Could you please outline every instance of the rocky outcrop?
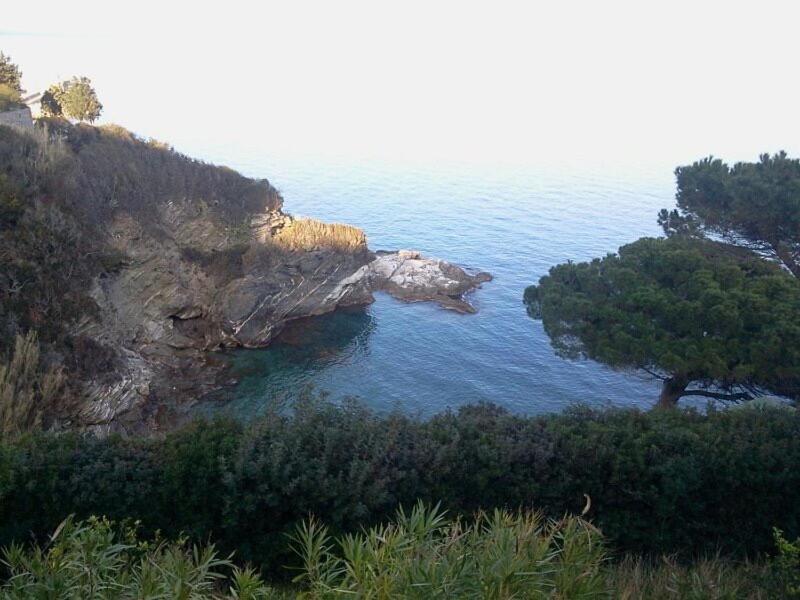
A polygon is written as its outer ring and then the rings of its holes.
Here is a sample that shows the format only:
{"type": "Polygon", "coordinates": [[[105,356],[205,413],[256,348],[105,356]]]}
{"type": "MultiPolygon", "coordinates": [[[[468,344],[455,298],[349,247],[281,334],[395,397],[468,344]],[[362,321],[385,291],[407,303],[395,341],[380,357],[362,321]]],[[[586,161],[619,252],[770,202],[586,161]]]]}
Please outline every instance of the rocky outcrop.
{"type": "Polygon", "coordinates": [[[62,207],[83,230],[75,232],[79,239],[92,241],[81,256],[96,256],[99,267],[85,290],[94,306],[69,325],[69,335],[97,353],[114,354],[105,363],[111,367],[82,372],[83,402],[72,422],[102,430],[156,430],[174,423],[174,411],[225,383],[226,369],[215,350],[228,347],[265,347],[292,320],[333,311],[338,307],[371,303],[374,291],[384,291],[405,301],[433,300],[446,308],[463,312],[475,311],[463,295],[491,278],[487,273],[470,274],[446,262],[422,257],[418,252],[370,252],[362,231],[350,226],[294,219],[282,211],[282,196],[265,180],[249,180],[230,170],[196,162],[156,143],[142,141],[120,128],[60,127],[72,154],[63,161],[71,187],[45,193],[63,196],[62,207]]]}
{"type": "Polygon", "coordinates": [[[401,250],[394,252],[379,251],[372,262],[365,267],[368,272],[369,286],[372,291],[385,291],[396,298],[407,302],[426,301],[434,301],[444,308],[462,313],[473,313],[477,310],[464,299],[465,294],[479,287],[483,283],[493,279],[489,273],[481,272],[471,275],[459,267],[442,260],[426,258],[416,251],[401,250]]]}
{"type": "Polygon", "coordinates": [[[369,303],[373,300],[369,278],[358,275],[373,257],[366,246],[345,250],[322,246],[304,249],[286,248],[277,233],[293,219],[275,208],[256,214],[236,243],[226,243],[224,232],[203,217],[201,211],[194,213],[173,204],[161,224],[171,224],[157,235],[127,214],[114,219],[111,230],[114,245],[127,256],[125,265],[115,274],[97,279],[91,294],[100,309],[97,315],[81,323],[76,332],[121,348],[119,379],[104,387],[95,382],[91,387],[92,397],[81,418],[88,423],[136,427],[145,422],[151,430],[171,421],[169,408],[192,400],[218,386],[224,374],[223,365],[212,351],[225,347],[259,347],[267,345],[289,320],[329,312],[340,306],[369,303]]]}
{"type": "Polygon", "coordinates": [[[0,125],[4,125],[14,127],[30,130],[33,130],[33,121],[30,108],[26,106],[21,106],[21,107],[6,111],[0,112],[0,125]]]}

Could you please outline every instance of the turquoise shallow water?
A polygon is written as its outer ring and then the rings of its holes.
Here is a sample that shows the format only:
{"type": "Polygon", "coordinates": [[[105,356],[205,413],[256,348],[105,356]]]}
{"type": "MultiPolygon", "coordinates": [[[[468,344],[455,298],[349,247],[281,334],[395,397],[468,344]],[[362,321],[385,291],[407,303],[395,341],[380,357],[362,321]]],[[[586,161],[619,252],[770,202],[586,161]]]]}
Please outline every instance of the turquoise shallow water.
{"type": "Polygon", "coordinates": [[[362,226],[373,249],[416,249],[470,268],[490,271],[495,279],[470,297],[479,313],[461,316],[426,303],[406,304],[380,293],[373,305],[295,323],[270,348],[233,352],[234,373],[240,380],[229,401],[214,408],[246,417],[257,414],[273,399],[291,395],[308,383],[337,399],[354,395],[379,411],[396,409],[427,415],[466,403],[493,401],[523,414],[560,410],[573,403],[652,406],[659,389],[657,383],[629,373],[618,373],[590,361],[566,361],[555,355],[540,323],[529,319],[521,301],[523,290],[556,263],[600,256],[644,235],[658,235],[656,211],[675,202],[671,169],[646,172],[606,169],[539,168],[491,170],[471,167],[425,168],[370,164],[300,163],[239,159],[233,150],[210,157],[254,176],[267,176],[283,193],[287,212],[362,226]]]}

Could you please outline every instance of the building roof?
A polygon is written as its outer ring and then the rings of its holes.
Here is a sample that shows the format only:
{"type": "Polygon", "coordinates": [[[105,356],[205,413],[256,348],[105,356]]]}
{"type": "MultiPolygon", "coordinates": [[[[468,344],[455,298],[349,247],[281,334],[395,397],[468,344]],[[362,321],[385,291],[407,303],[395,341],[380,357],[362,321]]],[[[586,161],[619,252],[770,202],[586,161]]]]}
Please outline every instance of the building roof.
{"type": "Polygon", "coordinates": [[[28,105],[35,104],[40,102],[42,95],[41,91],[36,93],[31,94],[22,98],[22,102],[28,105]]]}

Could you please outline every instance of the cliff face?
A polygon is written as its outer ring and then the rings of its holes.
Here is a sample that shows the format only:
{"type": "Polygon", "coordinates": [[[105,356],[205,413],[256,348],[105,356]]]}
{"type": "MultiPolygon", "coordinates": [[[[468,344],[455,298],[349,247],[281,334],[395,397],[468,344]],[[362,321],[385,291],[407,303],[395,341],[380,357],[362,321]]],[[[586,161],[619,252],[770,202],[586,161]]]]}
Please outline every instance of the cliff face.
{"type": "Polygon", "coordinates": [[[217,385],[220,363],[208,351],[227,346],[257,347],[267,345],[290,319],[328,312],[341,305],[373,301],[365,279],[348,279],[371,259],[363,233],[348,227],[297,222],[282,212],[282,197],[266,180],[252,181],[224,168],[211,167],[136,140],[124,132],[92,129],[72,138],[86,195],[80,198],[99,221],[105,244],[124,257],[118,271],[94,279],[90,294],[100,311],[76,324],[75,333],[92,337],[105,345],[122,349],[117,381],[111,384],[104,379],[90,382],[91,402],[86,403],[81,419],[90,423],[122,423],[126,426],[158,427],[164,411],[217,385]],[[351,239],[336,239],[339,231],[352,232],[351,239]]]}
{"type": "MultiPolygon", "coordinates": [[[[228,169],[197,162],[158,144],[142,141],[119,127],[98,128],[51,123],[51,129],[63,142],[54,142],[41,132],[31,135],[0,127],[0,161],[15,195],[25,197],[21,222],[30,224],[33,241],[69,230],[70,236],[51,275],[38,274],[77,300],[50,337],[53,356],[72,368],[76,401],[71,413],[59,417],[80,426],[133,431],[158,429],[174,421],[174,409],[219,385],[225,369],[213,350],[233,346],[257,347],[266,345],[291,319],[328,312],[342,305],[371,303],[373,289],[385,289],[407,300],[434,299],[451,308],[464,308],[459,296],[485,279],[473,278],[454,266],[413,255],[374,255],[368,250],[363,232],[353,227],[293,219],[282,212],[282,196],[265,180],[250,180],[228,169]],[[53,232],[37,233],[43,205],[56,217],[53,232]],[[66,275],[69,263],[82,268],[66,275]],[[431,287],[431,273],[440,280],[431,287]]],[[[35,300],[45,308],[56,302],[52,292],[12,307],[11,296],[3,296],[6,334],[14,334],[14,328],[37,327],[35,322],[20,324],[20,312],[35,300]]],[[[15,256],[12,271],[28,256],[15,256]]],[[[9,276],[9,290],[20,276],[9,276]]]]}
{"type": "Polygon", "coordinates": [[[372,302],[372,297],[364,279],[347,279],[370,260],[366,246],[347,251],[326,247],[290,251],[276,241],[277,232],[288,219],[274,206],[252,214],[252,222],[231,241],[223,225],[209,218],[203,209],[173,200],[166,204],[157,229],[146,228],[127,214],[119,214],[110,225],[113,245],[126,253],[126,264],[117,274],[97,279],[90,293],[100,308],[99,317],[85,320],[78,328],[80,333],[133,351],[126,362],[124,385],[97,387],[89,421],[107,421],[141,404],[142,397],[161,404],[193,398],[205,388],[213,387],[218,371],[210,351],[225,346],[257,347],[266,345],[290,319],[332,311],[339,305],[372,302]]]}

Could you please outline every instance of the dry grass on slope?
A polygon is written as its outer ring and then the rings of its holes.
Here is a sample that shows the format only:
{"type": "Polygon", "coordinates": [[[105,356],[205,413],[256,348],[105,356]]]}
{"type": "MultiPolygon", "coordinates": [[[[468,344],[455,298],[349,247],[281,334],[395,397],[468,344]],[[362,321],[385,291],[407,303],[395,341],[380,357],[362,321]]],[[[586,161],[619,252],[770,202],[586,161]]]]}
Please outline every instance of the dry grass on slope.
{"type": "Polygon", "coordinates": [[[64,375],[61,369],[52,367],[45,370],[40,360],[40,349],[36,334],[31,331],[25,336],[17,335],[15,339],[15,349],[7,364],[0,363],[0,434],[6,436],[40,428],[45,414],[53,411],[60,397],[64,384],[64,375]]]}
{"type": "Polygon", "coordinates": [[[363,231],[356,227],[344,224],[332,223],[326,223],[312,219],[301,218],[292,220],[280,229],[273,239],[276,243],[291,250],[311,250],[323,248],[333,249],[339,251],[356,252],[366,249],[366,237],[363,231]]]}

